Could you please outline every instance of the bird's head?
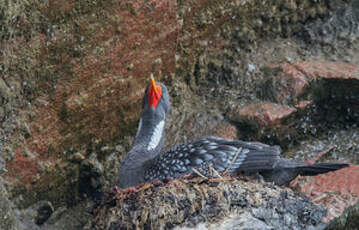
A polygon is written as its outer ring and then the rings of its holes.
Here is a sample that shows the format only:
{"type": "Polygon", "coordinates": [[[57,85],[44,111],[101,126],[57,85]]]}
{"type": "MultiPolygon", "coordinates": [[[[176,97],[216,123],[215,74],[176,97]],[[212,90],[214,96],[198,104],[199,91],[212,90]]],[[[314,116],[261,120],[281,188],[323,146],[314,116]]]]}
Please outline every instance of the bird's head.
{"type": "Polygon", "coordinates": [[[146,89],[143,102],[143,111],[144,113],[155,114],[163,118],[165,118],[167,113],[168,113],[170,108],[170,104],[168,92],[164,84],[155,81],[153,77],[154,76],[151,76],[150,81],[146,89]]]}

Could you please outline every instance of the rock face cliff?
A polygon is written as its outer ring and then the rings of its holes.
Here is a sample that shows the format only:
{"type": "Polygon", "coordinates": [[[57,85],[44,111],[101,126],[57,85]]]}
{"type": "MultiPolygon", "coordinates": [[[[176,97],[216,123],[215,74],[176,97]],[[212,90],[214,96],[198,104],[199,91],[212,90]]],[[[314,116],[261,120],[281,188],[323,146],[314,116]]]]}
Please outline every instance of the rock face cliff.
{"type": "Polygon", "coordinates": [[[318,229],[326,227],[334,229],[350,229],[358,212],[356,206],[346,211],[346,215],[335,222],[329,222],[358,201],[359,185],[358,153],[359,149],[359,51],[359,3],[353,0],[302,1],[226,0],[133,1],[35,0],[31,1],[2,1],[0,8],[0,229],[66,229],[131,227],[158,228],[173,228],[177,226],[216,228],[215,221],[224,228],[244,228],[251,223],[261,229],[295,226],[299,229],[318,229]],[[132,144],[140,114],[143,92],[148,76],[152,73],[169,87],[173,107],[166,130],[170,138],[166,145],[179,143],[201,135],[211,135],[260,141],[281,146],[286,156],[309,162],[321,160],[351,162],[352,167],[338,172],[311,178],[298,178],[289,188],[280,188],[254,180],[229,178],[220,182],[188,180],[179,180],[162,186],[140,190],[133,193],[108,193],[114,186],[121,160],[132,144]],[[107,204],[96,201],[105,191],[107,204]],[[163,213],[154,214],[157,209],[163,213]]]}

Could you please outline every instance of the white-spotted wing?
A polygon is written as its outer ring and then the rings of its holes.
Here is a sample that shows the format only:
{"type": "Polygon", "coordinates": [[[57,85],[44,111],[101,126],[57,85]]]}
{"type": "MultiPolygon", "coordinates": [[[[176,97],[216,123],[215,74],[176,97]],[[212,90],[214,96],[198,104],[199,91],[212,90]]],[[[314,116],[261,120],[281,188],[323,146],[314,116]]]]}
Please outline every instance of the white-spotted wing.
{"type": "Polygon", "coordinates": [[[280,153],[280,148],[275,146],[269,146],[261,143],[253,142],[245,142],[237,140],[230,140],[217,137],[203,137],[187,143],[178,145],[166,150],[157,156],[148,163],[145,172],[145,181],[156,179],[163,179],[167,178],[172,179],[193,172],[193,168],[198,169],[202,169],[206,173],[210,166],[220,173],[225,171],[229,173],[240,172],[246,172],[250,173],[263,171],[272,169],[274,164],[278,161],[280,153]]]}

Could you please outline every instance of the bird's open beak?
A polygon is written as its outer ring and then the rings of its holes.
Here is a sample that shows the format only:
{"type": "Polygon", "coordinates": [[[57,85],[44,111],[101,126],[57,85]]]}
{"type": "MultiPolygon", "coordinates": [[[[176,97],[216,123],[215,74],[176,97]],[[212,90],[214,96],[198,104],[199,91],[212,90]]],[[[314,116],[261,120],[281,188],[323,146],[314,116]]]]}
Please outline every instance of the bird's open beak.
{"type": "Polygon", "coordinates": [[[155,108],[157,108],[156,107],[161,99],[162,95],[162,89],[161,85],[157,85],[152,74],[151,73],[150,80],[150,85],[148,89],[148,96],[149,106],[155,108]]]}

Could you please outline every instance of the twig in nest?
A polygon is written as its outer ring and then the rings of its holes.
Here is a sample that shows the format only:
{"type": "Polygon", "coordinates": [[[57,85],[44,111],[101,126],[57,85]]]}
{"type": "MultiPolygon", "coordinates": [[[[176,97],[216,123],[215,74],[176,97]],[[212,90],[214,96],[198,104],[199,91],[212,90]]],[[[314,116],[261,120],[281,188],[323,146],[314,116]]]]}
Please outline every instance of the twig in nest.
{"type": "Polygon", "coordinates": [[[223,178],[222,177],[218,172],[219,171],[217,171],[210,165],[209,164],[210,175],[211,179],[212,177],[216,176],[215,177],[223,178]],[[213,176],[213,175],[212,171],[213,172],[216,174],[213,176]]]}
{"type": "Polygon", "coordinates": [[[207,180],[209,179],[197,170],[198,169],[192,168],[193,172],[195,172],[195,173],[203,178],[207,179],[207,180]]]}

